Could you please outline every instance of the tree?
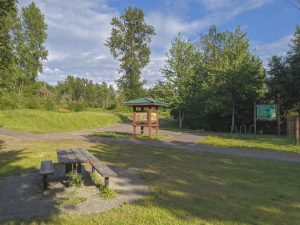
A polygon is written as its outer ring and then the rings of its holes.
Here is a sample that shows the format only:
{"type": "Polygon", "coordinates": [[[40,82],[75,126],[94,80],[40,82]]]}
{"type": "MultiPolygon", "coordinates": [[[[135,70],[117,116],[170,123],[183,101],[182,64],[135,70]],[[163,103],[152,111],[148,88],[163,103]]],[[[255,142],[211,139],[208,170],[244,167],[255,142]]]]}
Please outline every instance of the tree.
{"type": "Polygon", "coordinates": [[[287,0],[289,4],[295,8],[300,11],[300,0],[296,0],[294,1],[290,0],[292,1],[287,0]]]}
{"type": "Polygon", "coordinates": [[[235,32],[218,32],[214,25],[210,29],[208,34],[202,36],[199,45],[203,55],[204,65],[208,73],[208,77],[209,85],[211,90],[212,108],[220,108],[223,113],[229,112],[229,106],[231,106],[231,131],[233,131],[235,124],[236,106],[248,103],[249,107],[262,94],[265,74],[263,69],[261,60],[249,51],[249,44],[245,33],[238,27],[235,32]]]}
{"type": "Polygon", "coordinates": [[[114,58],[120,61],[120,67],[119,72],[124,73],[117,82],[122,95],[128,100],[134,98],[140,97],[145,94],[143,86],[146,82],[141,80],[141,70],[149,63],[150,57],[150,49],[149,45],[151,41],[151,36],[155,35],[155,28],[145,23],[143,9],[128,7],[123,15],[118,18],[114,16],[111,22],[112,27],[111,36],[106,41],[105,45],[109,48],[111,53],[114,58]]]}
{"type": "Polygon", "coordinates": [[[289,104],[300,115],[300,63],[300,25],[298,25],[294,34],[290,48],[290,50],[287,55],[288,74],[291,76],[291,81],[288,87],[288,96],[289,104]]]}
{"type": "Polygon", "coordinates": [[[18,54],[17,57],[17,61],[20,71],[19,83],[19,87],[21,90],[24,86],[36,81],[38,73],[42,72],[43,66],[41,61],[47,59],[48,52],[44,46],[47,36],[47,24],[45,23],[45,19],[39,8],[38,8],[33,1],[31,4],[27,6],[22,8],[22,12],[20,17],[20,21],[17,29],[16,30],[16,49],[18,54]]]}
{"type": "Polygon", "coordinates": [[[175,110],[178,114],[178,124],[179,128],[182,128],[183,122],[185,116],[186,104],[187,99],[192,95],[192,89],[196,72],[197,61],[199,61],[201,56],[199,52],[197,52],[195,46],[187,40],[185,40],[180,33],[173,43],[171,48],[166,55],[167,57],[165,64],[161,70],[162,73],[167,80],[163,83],[159,83],[156,88],[162,93],[161,95],[165,97],[165,99],[175,110]]]}
{"type": "Polygon", "coordinates": [[[279,56],[274,56],[269,60],[268,81],[267,83],[268,87],[268,93],[271,99],[274,100],[279,101],[284,108],[284,113],[288,113],[288,111],[294,111],[300,114],[300,92],[299,88],[300,84],[300,26],[297,26],[290,47],[290,49],[285,57],[279,56]]]}
{"type": "Polygon", "coordinates": [[[267,81],[266,83],[268,88],[268,92],[267,94],[269,99],[271,100],[275,100],[276,102],[281,104],[281,110],[284,106],[284,108],[289,108],[289,103],[288,105],[289,98],[288,94],[289,88],[292,83],[291,75],[289,73],[286,58],[279,56],[272,56],[272,57],[269,61],[268,65],[269,69],[267,73],[268,74],[267,81]]]}
{"type": "Polygon", "coordinates": [[[7,87],[10,82],[11,77],[14,72],[15,68],[15,63],[13,51],[13,46],[12,39],[10,34],[13,28],[14,24],[17,14],[17,8],[15,0],[0,0],[0,86],[2,90],[7,87]]]}

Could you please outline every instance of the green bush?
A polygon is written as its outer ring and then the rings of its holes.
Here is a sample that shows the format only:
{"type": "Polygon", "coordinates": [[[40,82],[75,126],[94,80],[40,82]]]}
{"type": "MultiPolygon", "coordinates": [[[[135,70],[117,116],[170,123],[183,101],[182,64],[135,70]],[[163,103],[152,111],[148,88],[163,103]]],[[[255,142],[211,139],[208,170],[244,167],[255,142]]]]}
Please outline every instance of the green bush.
{"type": "Polygon", "coordinates": [[[90,173],[90,175],[95,184],[99,187],[100,193],[100,195],[103,199],[108,200],[116,198],[117,194],[116,192],[109,187],[107,187],[105,186],[103,181],[97,177],[98,176],[94,173],[90,173]]]}
{"type": "Polygon", "coordinates": [[[16,109],[18,108],[18,104],[17,100],[9,96],[3,96],[2,98],[1,96],[0,103],[0,108],[1,110],[10,109],[16,109]]]}
{"type": "Polygon", "coordinates": [[[66,175],[67,179],[66,182],[69,187],[77,187],[81,186],[83,180],[82,175],[76,173],[70,172],[66,175]]]}
{"type": "Polygon", "coordinates": [[[86,107],[85,103],[76,101],[71,101],[73,102],[69,103],[67,108],[68,108],[73,111],[76,112],[83,111],[87,108],[86,107]]]}

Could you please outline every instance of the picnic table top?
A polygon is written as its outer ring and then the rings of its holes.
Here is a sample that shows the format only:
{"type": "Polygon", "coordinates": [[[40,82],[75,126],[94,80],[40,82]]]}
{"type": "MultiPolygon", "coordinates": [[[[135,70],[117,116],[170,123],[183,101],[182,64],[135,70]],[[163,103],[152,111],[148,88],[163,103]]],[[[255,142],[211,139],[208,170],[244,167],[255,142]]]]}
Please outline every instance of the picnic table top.
{"type": "Polygon", "coordinates": [[[66,164],[73,163],[88,163],[99,162],[101,161],[85,149],[83,148],[67,148],[65,149],[58,149],[57,152],[58,163],[66,164]]]}

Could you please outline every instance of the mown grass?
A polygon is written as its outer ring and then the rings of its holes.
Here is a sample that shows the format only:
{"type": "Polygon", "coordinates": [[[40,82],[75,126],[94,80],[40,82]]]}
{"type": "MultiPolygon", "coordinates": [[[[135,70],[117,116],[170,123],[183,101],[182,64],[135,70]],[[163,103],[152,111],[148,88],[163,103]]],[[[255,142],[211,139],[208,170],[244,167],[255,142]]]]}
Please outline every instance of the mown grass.
{"type": "Polygon", "coordinates": [[[54,112],[35,110],[8,110],[6,111],[0,111],[0,126],[10,129],[27,132],[34,133],[42,133],[61,132],[74,131],[88,129],[99,128],[104,127],[118,123],[126,121],[127,117],[119,114],[108,112],[74,112],[64,113],[54,112]]]}
{"type": "Polygon", "coordinates": [[[295,145],[295,143],[293,139],[287,137],[271,135],[258,135],[254,136],[246,135],[234,135],[223,133],[202,133],[205,137],[200,139],[199,142],[201,144],[216,146],[231,148],[245,148],[250,149],[269,150],[276,151],[289,152],[300,153],[300,146],[295,145]]]}
{"type": "Polygon", "coordinates": [[[142,135],[140,134],[136,134],[134,137],[132,133],[122,132],[113,132],[107,131],[109,132],[102,132],[96,133],[90,136],[100,137],[104,137],[121,138],[130,138],[147,139],[151,139],[158,140],[171,137],[169,135],[161,134],[160,133],[157,137],[154,133],[151,138],[146,134],[142,135]]]}
{"type": "Polygon", "coordinates": [[[102,213],[86,215],[67,214],[63,215],[54,214],[28,220],[20,220],[16,219],[8,220],[5,224],[113,224],[143,224],[154,225],[159,224],[163,225],[168,224],[249,224],[299,224],[300,218],[300,181],[299,177],[300,169],[299,164],[293,164],[259,160],[221,157],[213,155],[183,150],[119,144],[100,144],[74,140],[70,141],[38,141],[34,143],[24,140],[17,140],[2,136],[3,141],[0,153],[0,177],[16,174],[28,169],[37,169],[41,159],[52,159],[56,162],[56,150],[57,146],[66,147],[85,147],[100,159],[116,167],[131,168],[137,171],[149,187],[150,191],[141,201],[130,204],[126,204],[116,209],[102,213]]]}

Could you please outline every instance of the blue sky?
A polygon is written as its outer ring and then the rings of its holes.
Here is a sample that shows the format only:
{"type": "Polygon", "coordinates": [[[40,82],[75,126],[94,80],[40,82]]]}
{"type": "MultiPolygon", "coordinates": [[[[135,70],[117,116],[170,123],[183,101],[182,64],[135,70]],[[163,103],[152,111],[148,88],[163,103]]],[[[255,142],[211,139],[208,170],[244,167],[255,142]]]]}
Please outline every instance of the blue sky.
{"type": "MultiPolygon", "coordinates": [[[[221,31],[234,30],[239,24],[246,33],[250,42],[251,50],[255,50],[257,55],[267,64],[268,58],[275,54],[283,54],[288,50],[288,46],[295,30],[295,26],[300,23],[300,12],[291,6],[287,0],[130,0],[35,0],[36,4],[40,7],[48,25],[48,37],[46,45],[49,51],[48,60],[44,61],[44,71],[39,75],[39,79],[54,84],[65,79],[66,75],[74,75],[87,78],[97,82],[105,81],[112,84],[120,75],[118,71],[118,62],[113,59],[104,44],[106,39],[110,34],[110,21],[113,16],[120,16],[128,6],[139,7],[144,10],[146,21],[155,27],[157,35],[153,39],[151,46],[152,54],[150,63],[142,72],[142,77],[148,81],[146,86],[148,87],[163,79],[159,71],[164,62],[165,54],[179,31],[191,41],[196,41],[201,33],[206,33],[209,27],[214,23],[221,31]]],[[[29,4],[30,0],[19,0],[20,7],[29,4]]],[[[288,0],[293,3],[298,0],[288,0]]]]}

